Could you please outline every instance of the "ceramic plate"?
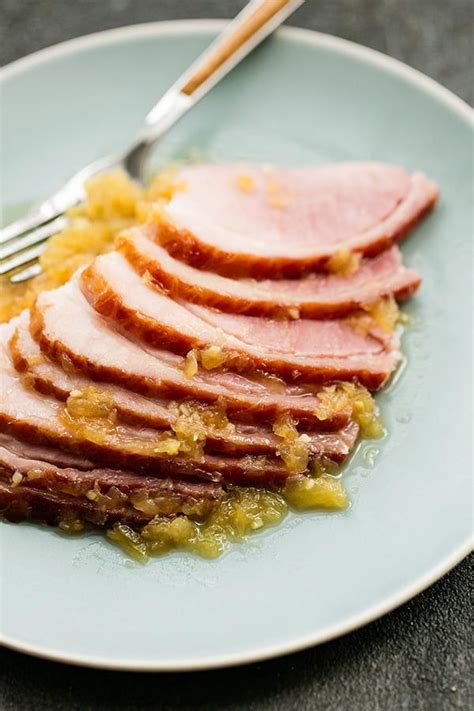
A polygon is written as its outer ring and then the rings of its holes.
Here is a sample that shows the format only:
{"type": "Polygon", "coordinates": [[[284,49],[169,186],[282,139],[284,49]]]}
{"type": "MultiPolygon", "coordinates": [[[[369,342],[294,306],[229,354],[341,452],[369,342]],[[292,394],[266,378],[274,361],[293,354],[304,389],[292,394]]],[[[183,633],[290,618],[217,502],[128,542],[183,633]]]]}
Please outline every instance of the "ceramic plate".
{"type": "MultiPolygon", "coordinates": [[[[346,160],[382,160],[424,171],[441,185],[441,203],[402,247],[407,261],[424,275],[423,287],[406,309],[413,319],[402,341],[406,361],[395,382],[379,398],[388,431],[384,441],[363,444],[344,475],[352,504],[344,514],[290,515],[282,525],[234,548],[212,563],[184,553],[172,554],[143,566],[129,560],[99,535],[69,538],[41,526],[1,524],[1,626],[5,644],[19,650],[73,663],[122,669],[163,670],[209,668],[263,659],[322,642],[370,621],[407,600],[455,565],[468,552],[471,529],[470,489],[470,258],[471,242],[472,127],[469,107],[434,82],[393,60],[339,39],[295,29],[285,29],[235,71],[163,140],[154,158],[154,166],[194,155],[217,161],[244,159],[280,163],[315,163],[346,160]]],[[[133,136],[147,110],[221,28],[221,23],[193,21],[136,26],[86,37],[37,53],[4,69],[2,83],[3,202],[10,212],[46,195],[84,163],[120,148],[133,136]]]]}

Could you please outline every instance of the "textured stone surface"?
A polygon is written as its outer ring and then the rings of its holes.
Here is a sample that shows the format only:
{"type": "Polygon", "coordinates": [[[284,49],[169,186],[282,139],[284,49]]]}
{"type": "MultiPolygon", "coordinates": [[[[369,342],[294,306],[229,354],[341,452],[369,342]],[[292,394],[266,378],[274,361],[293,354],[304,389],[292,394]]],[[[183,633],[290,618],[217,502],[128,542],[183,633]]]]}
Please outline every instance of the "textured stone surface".
{"type": "MultiPolygon", "coordinates": [[[[308,0],[291,18],[290,24],[334,34],[370,46],[400,59],[433,77],[466,100],[472,102],[474,98],[474,89],[471,67],[474,14],[472,0],[352,0],[308,0]]],[[[219,17],[231,17],[245,4],[243,0],[0,0],[0,26],[4,28],[4,38],[0,45],[0,63],[4,64],[43,47],[84,34],[129,24],[169,19],[219,17]]]]}
{"type": "Polygon", "coordinates": [[[234,669],[186,674],[136,674],[99,671],[64,666],[4,651],[0,661],[0,695],[2,711],[81,711],[113,709],[146,709],[200,711],[208,710],[229,711],[311,711],[318,709],[329,711],[389,711],[403,709],[410,711],[435,711],[472,708],[473,696],[469,674],[472,667],[472,613],[470,609],[469,581],[473,573],[473,556],[431,588],[398,610],[362,629],[342,638],[307,651],[272,661],[234,669]]]}
{"type": "MultiPolygon", "coordinates": [[[[74,668],[34,659],[4,649],[0,657],[0,708],[4,711],[86,711],[94,709],[180,709],[194,711],[207,709],[292,711],[327,710],[419,710],[466,709],[473,706],[472,665],[472,616],[470,595],[474,557],[469,558],[438,583],[398,610],[358,631],[317,648],[281,659],[237,669],[181,675],[136,675],[74,668]]],[[[292,17],[292,24],[342,36],[399,58],[441,82],[469,102],[473,102],[472,62],[473,6],[471,0],[310,0],[292,17]]],[[[40,48],[86,33],[139,22],[192,17],[230,17],[245,3],[234,0],[0,0],[0,63],[4,64],[40,48]]]]}

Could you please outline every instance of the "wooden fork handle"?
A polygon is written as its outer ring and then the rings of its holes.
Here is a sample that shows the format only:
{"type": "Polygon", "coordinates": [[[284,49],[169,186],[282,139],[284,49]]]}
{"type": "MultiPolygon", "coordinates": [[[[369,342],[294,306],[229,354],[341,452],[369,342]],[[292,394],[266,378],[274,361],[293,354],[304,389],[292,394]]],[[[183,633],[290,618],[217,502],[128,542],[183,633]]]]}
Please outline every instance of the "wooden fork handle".
{"type": "Polygon", "coordinates": [[[181,89],[182,93],[190,96],[227,63],[234,58],[236,64],[241,58],[240,54],[246,54],[301,4],[304,0],[252,0],[210,47],[208,51],[203,54],[191,68],[181,89]]]}

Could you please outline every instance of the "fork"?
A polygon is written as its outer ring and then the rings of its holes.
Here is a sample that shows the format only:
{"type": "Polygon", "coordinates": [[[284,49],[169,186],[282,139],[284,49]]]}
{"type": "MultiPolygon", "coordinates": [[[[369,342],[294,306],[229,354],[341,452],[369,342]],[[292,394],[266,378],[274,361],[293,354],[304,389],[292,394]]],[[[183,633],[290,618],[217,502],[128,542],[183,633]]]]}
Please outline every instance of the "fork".
{"type": "Polygon", "coordinates": [[[17,283],[23,282],[41,273],[41,267],[38,260],[46,245],[47,239],[67,226],[68,220],[65,211],[85,200],[84,184],[92,177],[102,171],[119,168],[127,172],[132,179],[143,183],[146,159],[157,140],[291,14],[302,4],[305,0],[251,0],[209,47],[171,87],[146,116],[143,127],[129,147],[119,154],[98,159],[80,170],[57,191],[35,209],[0,230],[0,275],[10,274],[10,282],[17,283]]]}

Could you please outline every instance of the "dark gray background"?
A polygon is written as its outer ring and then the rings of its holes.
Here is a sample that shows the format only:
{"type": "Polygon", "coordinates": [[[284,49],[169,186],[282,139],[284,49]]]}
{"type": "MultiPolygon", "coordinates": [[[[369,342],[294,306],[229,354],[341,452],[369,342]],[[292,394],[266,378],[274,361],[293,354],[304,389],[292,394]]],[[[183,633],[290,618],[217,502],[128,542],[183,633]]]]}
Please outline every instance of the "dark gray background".
{"type": "MultiPolygon", "coordinates": [[[[3,650],[0,665],[0,708],[9,711],[49,710],[84,711],[91,709],[233,709],[285,711],[315,709],[342,710],[402,709],[431,710],[472,707],[474,694],[470,669],[472,665],[472,613],[470,596],[473,556],[431,588],[397,611],[363,629],[312,650],[281,659],[238,669],[188,674],[138,675],[80,669],[38,660],[3,650]]],[[[338,35],[377,49],[402,60],[428,74],[472,104],[474,96],[473,67],[474,6],[471,0],[310,0],[290,19],[292,24],[338,35]]],[[[0,64],[5,64],[38,49],[82,34],[134,23],[179,18],[232,16],[245,4],[242,0],[0,0],[0,64]]]]}

